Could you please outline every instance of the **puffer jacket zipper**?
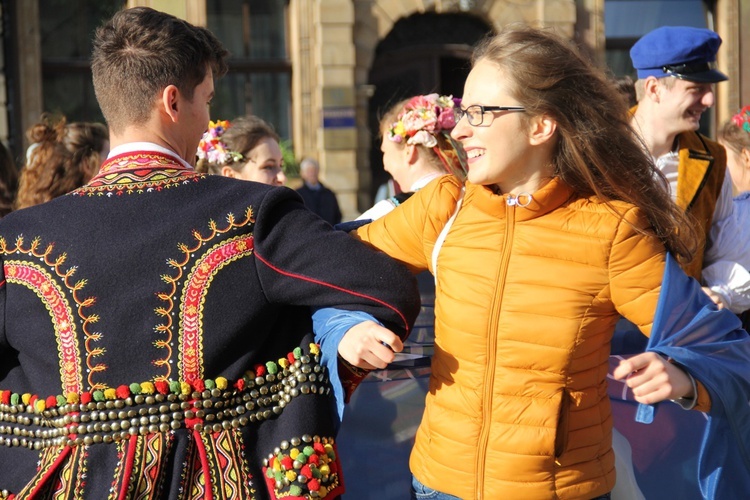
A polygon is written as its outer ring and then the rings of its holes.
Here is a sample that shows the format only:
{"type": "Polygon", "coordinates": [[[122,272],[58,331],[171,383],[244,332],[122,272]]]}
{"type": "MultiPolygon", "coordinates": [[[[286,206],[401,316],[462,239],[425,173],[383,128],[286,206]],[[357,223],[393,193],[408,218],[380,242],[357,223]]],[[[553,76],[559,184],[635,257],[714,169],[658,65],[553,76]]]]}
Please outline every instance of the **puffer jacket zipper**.
{"type": "Polygon", "coordinates": [[[509,261],[511,253],[511,246],[515,225],[515,214],[517,206],[525,206],[526,204],[520,202],[517,196],[509,194],[506,198],[506,225],[501,256],[501,261],[496,278],[497,288],[492,302],[488,337],[487,354],[488,360],[484,376],[484,393],[482,401],[482,421],[476,458],[477,481],[475,486],[476,498],[480,500],[484,497],[484,487],[486,455],[491,424],[496,360],[497,333],[500,311],[509,261]]]}

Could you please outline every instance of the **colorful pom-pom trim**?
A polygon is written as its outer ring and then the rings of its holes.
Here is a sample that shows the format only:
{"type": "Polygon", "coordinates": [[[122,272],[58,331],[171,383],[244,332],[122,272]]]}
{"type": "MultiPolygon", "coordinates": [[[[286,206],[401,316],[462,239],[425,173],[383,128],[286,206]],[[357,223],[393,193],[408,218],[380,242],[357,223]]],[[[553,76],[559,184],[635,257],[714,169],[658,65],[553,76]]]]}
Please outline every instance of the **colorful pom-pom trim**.
{"type": "Polygon", "coordinates": [[[275,453],[270,455],[268,459],[264,461],[263,471],[272,499],[299,500],[321,499],[332,498],[342,494],[344,489],[334,439],[306,435],[282,443],[275,453]]]}

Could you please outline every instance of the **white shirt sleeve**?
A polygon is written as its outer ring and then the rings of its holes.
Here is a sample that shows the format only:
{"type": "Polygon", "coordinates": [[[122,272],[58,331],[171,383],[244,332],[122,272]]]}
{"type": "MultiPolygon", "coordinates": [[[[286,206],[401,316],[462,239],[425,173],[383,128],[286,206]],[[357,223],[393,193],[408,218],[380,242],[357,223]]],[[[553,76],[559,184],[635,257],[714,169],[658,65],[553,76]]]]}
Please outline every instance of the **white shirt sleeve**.
{"type": "Polygon", "coordinates": [[[718,220],[714,220],[711,229],[713,243],[706,255],[702,276],[704,283],[714,291],[722,296],[732,312],[740,313],[750,308],[750,193],[743,193],[733,200],[733,208],[731,216],[718,220]]]}
{"type": "Polygon", "coordinates": [[[719,294],[724,298],[728,308],[733,312],[738,314],[750,308],[750,272],[742,266],[734,262],[724,261],[718,261],[704,268],[702,272],[703,279],[708,287],[713,291],[719,294]]]}
{"type": "Polygon", "coordinates": [[[382,217],[393,210],[395,207],[394,203],[388,199],[377,202],[373,207],[372,207],[363,213],[358,217],[354,220],[365,220],[369,219],[374,220],[378,219],[382,217]]]}
{"type": "Polygon", "coordinates": [[[739,247],[737,237],[748,230],[740,225],[740,219],[732,216],[734,211],[733,192],[731,177],[727,171],[724,177],[721,192],[716,204],[711,226],[707,240],[707,247],[704,257],[704,267],[720,260],[725,260],[735,262],[742,262],[749,249],[739,247]]]}

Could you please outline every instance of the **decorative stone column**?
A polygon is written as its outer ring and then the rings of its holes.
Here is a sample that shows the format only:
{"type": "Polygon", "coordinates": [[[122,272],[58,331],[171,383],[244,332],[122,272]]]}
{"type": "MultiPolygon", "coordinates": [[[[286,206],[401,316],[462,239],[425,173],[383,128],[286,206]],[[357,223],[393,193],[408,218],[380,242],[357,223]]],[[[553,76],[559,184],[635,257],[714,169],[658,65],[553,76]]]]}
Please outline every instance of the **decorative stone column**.
{"type": "Polygon", "coordinates": [[[742,106],[750,103],[750,65],[742,65],[742,55],[743,49],[750,41],[750,34],[744,32],[750,31],[750,3],[733,0],[719,0],[716,4],[716,31],[721,37],[723,42],[717,55],[717,68],[728,76],[730,80],[717,84],[716,101],[716,123],[717,129],[735,113],[742,106]]]}
{"type": "Polygon", "coordinates": [[[322,181],[336,193],[345,221],[358,215],[356,200],[358,181],[356,157],[357,139],[355,112],[355,91],[354,76],[355,54],[353,39],[354,9],[351,0],[292,0],[289,7],[291,56],[293,67],[293,112],[295,153],[298,159],[307,156],[315,157],[320,163],[322,181]]]}

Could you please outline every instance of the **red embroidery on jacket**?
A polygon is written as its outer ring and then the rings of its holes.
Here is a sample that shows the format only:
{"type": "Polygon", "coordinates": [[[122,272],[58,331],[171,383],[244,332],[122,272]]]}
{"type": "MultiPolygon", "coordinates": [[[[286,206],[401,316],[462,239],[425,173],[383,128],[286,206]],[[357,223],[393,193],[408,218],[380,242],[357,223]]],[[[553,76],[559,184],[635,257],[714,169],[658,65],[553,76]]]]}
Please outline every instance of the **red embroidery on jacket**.
{"type": "Polygon", "coordinates": [[[224,266],[238,259],[252,254],[253,248],[253,237],[249,235],[242,235],[220,243],[211,248],[199,259],[186,279],[180,306],[180,345],[179,349],[180,359],[179,365],[181,379],[191,383],[195,380],[203,378],[203,307],[208,290],[214,277],[224,266]]]}
{"type": "MultiPolygon", "coordinates": [[[[199,326],[202,302],[210,282],[202,283],[201,276],[207,275],[211,276],[229,261],[225,261],[220,267],[210,270],[215,261],[203,262],[207,255],[216,249],[200,250],[205,243],[209,242],[233,229],[246,226],[255,222],[253,211],[251,207],[245,211],[244,219],[238,222],[233,214],[227,214],[225,227],[219,228],[214,220],[209,221],[209,233],[205,237],[197,230],[192,231],[196,243],[192,246],[182,243],[177,245],[183,256],[179,259],[170,259],[166,262],[175,272],[171,275],[165,274],[160,277],[170,286],[166,292],[157,293],[158,298],[166,303],[155,310],[163,322],[155,327],[155,331],[164,336],[153,343],[157,348],[165,350],[165,355],[154,361],[155,366],[163,368],[164,374],[156,376],[155,380],[166,380],[170,378],[172,369],[170,362],[174,348],[173,344],[174,338],[172,314],[175,308],[174,297],[180,292],[182,302],[179,307],[181,319],[178,334],[180,362],[180,378],[187,381],[201,378],[202,370],[202,333],[199,326]],[[206,270],[198,270],[200,275],[196,274],[196,267],[185,279],[185,268],[192,262],[202,262],[207,266],[206,270]],[[188,334],[187,346],[183,346],[186,325],[188,334]],[[188,367],[186,371],[182,366],[185,362],[188,367]],[[192,348],[191,352],[185,351],[188,346],[192,348]]],[[[224,247],[225,251],[238,252],[240,247],[224,247]]],[[[246,253],[233,258],[243,257],[246,253]]]]}

